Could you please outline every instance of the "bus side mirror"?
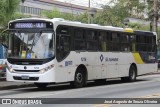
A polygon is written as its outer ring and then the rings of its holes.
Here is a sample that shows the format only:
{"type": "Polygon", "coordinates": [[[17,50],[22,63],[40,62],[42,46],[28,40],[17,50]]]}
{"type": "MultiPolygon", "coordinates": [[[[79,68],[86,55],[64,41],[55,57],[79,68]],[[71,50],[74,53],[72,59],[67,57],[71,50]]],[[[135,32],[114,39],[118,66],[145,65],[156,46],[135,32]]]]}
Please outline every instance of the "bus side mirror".
{"type": "Polygon", "coordinates": [[[160,39],[159,40],[158,38],[157,43],[160,44],[160,39]]]}
{"type": "Polygon", "coordinates": [[[1,38],[3,45],[5,41],[5,35],[3,33],[1,38]]]}

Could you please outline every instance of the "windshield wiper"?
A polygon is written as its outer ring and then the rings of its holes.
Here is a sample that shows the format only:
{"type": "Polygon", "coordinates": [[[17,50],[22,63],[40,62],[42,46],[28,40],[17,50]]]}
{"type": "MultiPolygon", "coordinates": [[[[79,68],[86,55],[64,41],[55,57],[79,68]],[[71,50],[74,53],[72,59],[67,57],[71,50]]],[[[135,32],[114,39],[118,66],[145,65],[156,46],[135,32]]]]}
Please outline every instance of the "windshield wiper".
{"type": "Polygon", "coordinates": [[[21,49],[24,49],[25,45],[24,36],[22,39],[22,36],[20,32],[21,31],[17,31],[17,35],[16,36],[22,41],[23,45],[22,44],[23,48],[21,49]]]}
{"type": "Polygon", "coordinates": [[[34,45],[35,47],[36,42],[37,43],[41,36],[42,32],[41,30],[40,32],[36,34],[33,40],[31,47],[31,53],[34,45]]]}
{"type": "MultiPolygon", "coordinates": [[[[38,31],[33,39],[33,43],[32,41],[30,52],[32,52],[33,47],[38,41],[41,36],[42,32],[41,30],[39,33],[38,31]]],[[[21,41],[25,44],[24,45],[26,45],[27,48],[29,44],[28,44],[29,39],[28,41],[29,37],[29,34],[26,42],[28,43],[26,43],[25,43],[24,36],[22,36],[20,31],[17,31],[17,35],[16,36],[21,40],[23,40],[21,41]],[[22,37],[23,37],[23,38],[22,39],[22,37]]],[[[27,49],[26,47],[26,51],[27,53],[27,49]]]]}

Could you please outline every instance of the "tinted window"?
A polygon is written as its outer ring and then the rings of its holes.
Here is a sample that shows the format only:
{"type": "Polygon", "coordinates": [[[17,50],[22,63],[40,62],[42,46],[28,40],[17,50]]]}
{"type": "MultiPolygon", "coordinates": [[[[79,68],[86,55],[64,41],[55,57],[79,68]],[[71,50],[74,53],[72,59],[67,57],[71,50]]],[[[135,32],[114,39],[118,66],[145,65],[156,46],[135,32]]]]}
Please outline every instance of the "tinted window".
{"type": "Polygon", "coordinates": [[[75,28],[74,31],[74,38],[75,36],[74,40],[74,44],[75,50],[86,50],[86,45],[84,35],[84,29],[80,28],[75,28]]]}
{"type": "Polygon", "coordinates": [[[56,48],[56,57],[58,61],[61,61],[62,60],[69,54],[70,50],[70,42],[71,44],[70,38],[70,34],[69,27],[65,26],[60,26],[57,28],[56,43],[57,43],[56,48]]]}
{"type": "Polygon", "coordinates": [[[97,36],[98,38],[97,31],[95,30],[86,30],[85,36],[86,40],[86,46],[87,50],[98,50],[98,45],[97,36]]]}

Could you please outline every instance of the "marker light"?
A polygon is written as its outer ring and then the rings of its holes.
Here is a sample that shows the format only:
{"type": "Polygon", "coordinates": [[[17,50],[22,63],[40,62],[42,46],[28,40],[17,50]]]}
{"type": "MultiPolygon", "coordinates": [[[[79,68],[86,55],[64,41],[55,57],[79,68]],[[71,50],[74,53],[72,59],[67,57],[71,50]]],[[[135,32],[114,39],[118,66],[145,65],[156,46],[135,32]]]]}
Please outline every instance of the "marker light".
{"type": "Polygon", "coordinates": [[[125,32],[129,33],[133,33],[134,32],[133,29],[129,28],[125,28],[124,31],[125,32]]]}
{"type": "Polygon", "coordinates": [[[53,68],[55,66],[53,64],[49,66],[40,70],[40,73],[44,73],[53,68]]]}
{"type": "Polygon", "coordinates": [[[12,69],[12,67],[7,66],[8,71],[12,73],[15,73],[15,70],[12,69]]]}

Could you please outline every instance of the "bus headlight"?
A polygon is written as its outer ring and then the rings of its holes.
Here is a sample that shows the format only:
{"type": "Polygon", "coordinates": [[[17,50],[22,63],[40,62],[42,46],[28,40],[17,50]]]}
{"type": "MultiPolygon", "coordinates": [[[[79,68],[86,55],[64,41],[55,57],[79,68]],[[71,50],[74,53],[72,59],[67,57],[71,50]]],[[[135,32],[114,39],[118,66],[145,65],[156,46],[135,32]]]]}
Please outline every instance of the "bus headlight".
{"type": "Polygon", "coordinates": [[[40,73],[44,73],[53,68],[55,66],[53,64],[49,66],[40,70],[40,73]]]}
{"type": "Polygon", "coordinates": [[[15,69],[14,71],[11,67],[7,66],[8,71],[12,73],[16,72],[15,71],[15,69]]]}

